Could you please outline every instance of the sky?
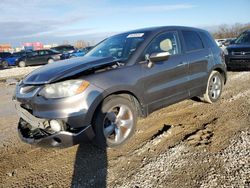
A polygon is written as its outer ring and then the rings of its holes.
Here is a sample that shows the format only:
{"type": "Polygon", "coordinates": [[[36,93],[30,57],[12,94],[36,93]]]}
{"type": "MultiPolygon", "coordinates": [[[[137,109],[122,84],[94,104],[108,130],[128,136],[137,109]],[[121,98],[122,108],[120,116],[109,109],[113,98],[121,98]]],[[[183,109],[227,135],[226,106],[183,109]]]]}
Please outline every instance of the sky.
{"type": "Polygon", "coordinates": [[[14,46],[20,46],[25,42],[42,42],[46,44],[57,43],[61,43],[67,41],[72,43],[78,40],[82,40],[95,42],[116,33],[135,29],[155,26],[172,25],[177,25],[192,26],[211,29],[221,24],[250,23],[250,0],[210,0],[208,1],[194,0],[104,0],[9,0],[0,0],[0,44],[4,43],[8,43],[14,46]]]}

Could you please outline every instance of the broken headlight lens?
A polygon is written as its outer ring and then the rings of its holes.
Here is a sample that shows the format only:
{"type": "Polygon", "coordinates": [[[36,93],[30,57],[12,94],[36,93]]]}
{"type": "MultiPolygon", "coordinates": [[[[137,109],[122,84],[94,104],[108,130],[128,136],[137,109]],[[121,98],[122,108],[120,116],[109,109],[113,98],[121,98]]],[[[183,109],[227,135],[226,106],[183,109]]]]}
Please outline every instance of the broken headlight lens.
{"type": "Polygon", "coordinates": [[[61,98],[73,96],[81,93],[89,86],[89,82],[88,82],[84,80],[69,80],[65,81],[52,84],[46,85],[38,94],[46,98],[61,98]]]}

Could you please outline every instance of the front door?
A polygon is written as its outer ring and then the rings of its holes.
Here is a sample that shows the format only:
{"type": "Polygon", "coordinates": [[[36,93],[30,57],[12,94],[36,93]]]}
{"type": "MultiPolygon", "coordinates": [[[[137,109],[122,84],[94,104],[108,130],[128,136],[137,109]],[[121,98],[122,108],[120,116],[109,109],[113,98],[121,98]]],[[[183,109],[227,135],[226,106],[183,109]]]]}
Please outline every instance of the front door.
{"type": "Polygon", "coordinates": [[[34,65],[36,62],[38,56],[38,52],[36,51],[34,51],[30,53],[27,53],[26,60],[26,65],[34,65]]]}
{"type": "Polygon", "coordinates": [[[146,49],[143,55],[162,52],[169,52],[170,55],[168,60],[160,62],[154,63],[153,67],[149,68],[144,64],[141,66],[144,66],[144,88],[145,103],[148,104],[148,111],[149,113],[155,110],[163,107],[167,105],[172,104],[188,97],[188,89],[186,85],[188,81],[188,65],[186,57],[182,53],[178,35],[178,31],[169,31],[156,36],[146,49]]]}
{"type": "Polygon", "coordinates": [[[36,61],[36,64],[47,64],[47,62],[48,56],[49,56],[47,51],[45,50],[40,50],[39,49],[38,54],[36,61]]]}

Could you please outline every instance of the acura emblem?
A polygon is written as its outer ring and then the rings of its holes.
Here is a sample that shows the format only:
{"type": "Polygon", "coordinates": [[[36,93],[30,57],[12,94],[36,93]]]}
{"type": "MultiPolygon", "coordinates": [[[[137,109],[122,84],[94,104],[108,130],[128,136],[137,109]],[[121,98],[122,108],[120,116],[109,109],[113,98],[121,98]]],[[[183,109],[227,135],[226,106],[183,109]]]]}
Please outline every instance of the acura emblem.
{"type": "Polygon", "coordinates": [[[241,52],[242,55],[245,55],[245,52],[241,52]]]}

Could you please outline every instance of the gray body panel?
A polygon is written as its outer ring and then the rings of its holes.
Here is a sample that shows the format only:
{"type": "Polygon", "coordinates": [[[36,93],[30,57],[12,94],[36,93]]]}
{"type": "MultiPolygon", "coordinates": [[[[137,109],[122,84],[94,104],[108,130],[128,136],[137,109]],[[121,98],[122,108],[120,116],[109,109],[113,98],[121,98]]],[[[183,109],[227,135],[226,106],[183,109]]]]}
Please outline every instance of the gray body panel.
{"type": "Polygon", "coordinates": [[[199,29],[173,26],[174,27],[162,27],[133,31],[136,32],[142,32],[147,31],[148,35],[146,39],[124,65],[113,68],[116,62],[113,58],[95,58],[85,57],[62,61],[47,65],[29,74],[17,88],[15,99],[23,105],[28,105],[32,110],[31,114],[36,117],[48,120],[55,119],[59,119],[63,121],[73,128],[82,128],[89,126],[97,108],[106,97],[113,94],[130,94],[138,100],[143,115],[146,116],[156,110],[179,101],[204,94],[206,90],[209,74],[215,69],[221,71],[226,77],[226,68],[225,64],[222,60],[220,49],[216,46],[206,44],[203,49],[195,51],[187,52],[185,46],[181,32],[182,29],[187,29],[199,32],[205,32],[199,29]],[[144,50],[153,39],[160,34],[169,31],[174,31],[178,33],[180,45],[180,54],[170,56],[168,60],[156,63],[150,69],[147,65],[142,56],[144,50]],[[38,94],[41,89],[47,84],[74,78],[87,80],[91,85],[81,94],[71,97],[60,99],[46,99],[38,94]],[[27,94],[20,93],[21,88],[30,85],[37,88],[27,94]],[[101,72],[90,73],[93,69],[103,68],[101,72]]]}

